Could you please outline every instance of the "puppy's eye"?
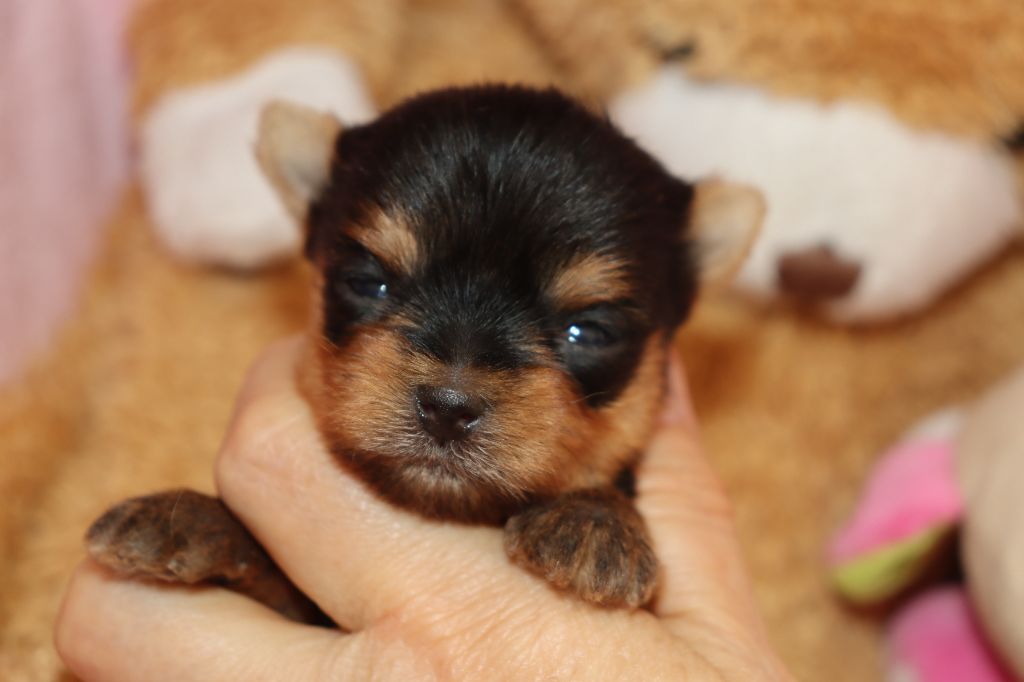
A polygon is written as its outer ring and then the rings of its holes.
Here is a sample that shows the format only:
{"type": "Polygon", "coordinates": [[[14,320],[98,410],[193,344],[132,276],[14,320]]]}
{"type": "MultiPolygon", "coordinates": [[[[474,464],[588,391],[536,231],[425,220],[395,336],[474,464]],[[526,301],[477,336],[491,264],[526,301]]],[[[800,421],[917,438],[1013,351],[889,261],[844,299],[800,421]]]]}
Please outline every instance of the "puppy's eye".
{"type": "Polygon", "coordinates": [[[345,279],[345,284],[352,293],[361,298],[378,300],[385,299],[388,294],[388,286],[386,282],[380,278],[369,276],[351,276],[345,279]]]}
{"type": "Polygon", "coordinates": [[[615,340],[614,335],[606,328],[594,322],[581,322],[570,323],[565,332],[567,342],[578,347],[603,348],[612,344],[615,340]]]}

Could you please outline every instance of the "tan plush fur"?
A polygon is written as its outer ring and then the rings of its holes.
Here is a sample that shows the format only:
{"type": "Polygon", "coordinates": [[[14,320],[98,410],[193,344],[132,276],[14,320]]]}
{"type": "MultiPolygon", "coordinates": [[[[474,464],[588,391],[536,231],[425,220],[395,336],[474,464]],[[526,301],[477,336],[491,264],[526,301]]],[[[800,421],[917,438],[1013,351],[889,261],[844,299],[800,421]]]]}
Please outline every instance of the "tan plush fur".
{"type": "Polygon", "coordinates": [[[746,81],[782,93],[819,99],[854,98],[879,102],[910,122],[960,133],[985,135],[1014,129],[1024,111],[1024,12],[1024,6],[1013,0],[979,0],[967,3],[954,0],[606,0],[512,0],[561,65],[582,86],[607,96],[647,75],[666,51],[691,42],[696,49],[686,66],[696,76],[746,81]]]}
{"type": "Polygon", "coordinates": [[[130,38],[137,67],[134,103],[136,112],[141,114],[163,94],[173,89],[204,83],[233,74],[274,49],[292,45],[310,45],[341,49],[363,67],[371,88],[393,80],[406,25],[403,19],[408,10],[406,0],[376,0],[369,2],[354,0],[303,0],[301,12],[291,3],[272,0],[209,2],[202,0],[143,0],[143,5],[137,12],[130,38]]]}
{"type": "MultiPolygon", "coordinates": [[[[54,680],[59,669],[50,641],[50,629],[67,573],[83,553],[81,536],[91,520],[109,503],[131,495],[183,485],[212,490],[211,464],[244,369],[265,344],[304,325],[306,290],[303,269],[294,265],[250,277],[175,264],[155,243],[138,195],[130,191],[111,223],[108,242],[74,322],[25,380],[0,394],[0,441],[3,452],[0,517],[0,680],[54,680]]],[[[1024,252],[1016,248],[919,319],[871,331],[838,330],[784,311],[759,311],[728,300],[704,300],[681,341],[708,448],[735,501],[740,531],[773,639],[800,679],[851,682],[878,679],[878,621],[845,611],[828,590],[821,557],[824,541],[849,508],[875,455],[916,418],[946,404],[972,397],[1024,359],[1024,252]]],[[[374,47],[354,38],[368,62],[394,60],[393,70],[371,68],[371,84],[382,106],[423,88],[490,77],[539,83],[582,78],[553,70],[521,12],[506,11],[498,1],[412,0],[393,39],[374,47]]],[[[187,4],[180,0],[154,0],[151,18],[137,27],[133,38],[139,54],[139,101],[143,106],[166,87],[222,76],[231,66],[206,55],[210,39],[240,40],[231,21],[189,29],[204,37],[185,50],[163,32],[183,30],[159,8],[187,4]],[[177,45],[174,60],[158,57],[168,40],[177,45]]],[[[283,28],[263,39],[265,48],[300,35],[283,28]]],[[[799,2],[779,3],[797,24],[799,2]]],[[[757,41],[746,43],[746,58],[756,63],[757,41]]],[[[237,5],[226,0],[207,7],[237,5]]]]}

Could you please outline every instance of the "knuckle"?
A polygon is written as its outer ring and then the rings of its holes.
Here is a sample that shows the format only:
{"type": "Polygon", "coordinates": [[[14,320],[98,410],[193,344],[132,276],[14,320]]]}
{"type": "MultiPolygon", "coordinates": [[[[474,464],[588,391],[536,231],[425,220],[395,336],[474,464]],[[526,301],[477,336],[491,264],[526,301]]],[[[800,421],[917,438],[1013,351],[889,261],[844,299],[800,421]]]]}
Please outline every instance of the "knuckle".
{"type": "Polygon", "coordinates": [[[253,435],[253,426],[252,405],[240,403],[230,423],[220,448],[218,459],[218,466],[234,464],[245,461],[256,445],[253,435]]]}
{"type": "Polygon", "coordinates": [[[265,485],[268,480],[280,483],[295,480],[304,469],[299,465],[303,454],[319,445],[319,437],[305,406],[298,397],[287,393],[260,393],[240,405],[227,431],[214,465],[216,487],[227,500],[234,493],[242,494],[265,485]]]}
{"type": "Polygon", "coordinates": [[[218,477],[238,468],[259,468],[270,460],[275,449],[275,437],[288,416],[296,411],[291,393],[294,357],[299,347],[297,338],[290,338],[271,346],[250,368],[239,392],[235,408],[217,458],[216,469],[218,477]]]}
{"type": "Polygon", "coordinates": [[[218,489],[223,485],[228,485],[242,473],[250,474],[263,469],[271,449],[266,426],[275,417],[268,408],[266,399],[250,396],[242,399],[229,426],[215,462],[215,473],[218,489]]]}

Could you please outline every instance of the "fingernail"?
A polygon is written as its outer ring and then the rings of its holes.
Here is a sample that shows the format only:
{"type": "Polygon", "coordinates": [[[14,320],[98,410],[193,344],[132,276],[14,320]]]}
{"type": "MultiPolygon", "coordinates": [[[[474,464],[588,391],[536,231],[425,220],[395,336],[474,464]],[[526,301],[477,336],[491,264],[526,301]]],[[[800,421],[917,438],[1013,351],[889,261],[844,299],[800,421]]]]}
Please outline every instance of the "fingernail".
{"type": "Polygon", "coordinates": [[[686,410],[679,392],[683,381],[680,373],[679,364],[674,355],[670,355],[665,371],[665,406],[662,412],[662,423],[668,425],[680,424],[686,417],[686,410]]]}
{"type": "Polygon", "coordinates": [[[694,421],[692,408],[687,399],[688,394],[681,364],[674,353],[670,356],[666,371],[666,396],[661,419],[662,425],[673,426],[687,424],[694,421]]]}

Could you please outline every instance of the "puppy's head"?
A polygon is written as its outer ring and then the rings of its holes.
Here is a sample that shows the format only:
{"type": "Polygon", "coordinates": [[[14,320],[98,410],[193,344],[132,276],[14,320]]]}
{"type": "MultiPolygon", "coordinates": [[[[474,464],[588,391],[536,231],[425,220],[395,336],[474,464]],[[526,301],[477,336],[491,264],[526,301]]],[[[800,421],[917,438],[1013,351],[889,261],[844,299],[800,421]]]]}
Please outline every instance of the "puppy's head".
{"type": "Polygon", "coordinates": [[[605,121],[556,92],[506,87],[482,87],[435,92],[408,101],[368,125],[344,131],[331,116],[286,104],[272,104],[264,111],[256,153],[289,210],[307,225],[306,253],[317,269],[317,310],[303,384],[330,447],[385,497],[430,516],[494,522],[530,500],[581,487],[606,485],[635,458],[652,430],[662,395],[665,353],[675,328],[685,319],[699,284],[728,274],[749,246],[763,209],[757,192],[714,180],[693,186],[674,178],[605,121]]]}

